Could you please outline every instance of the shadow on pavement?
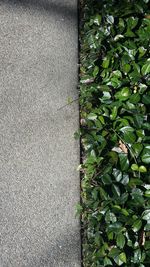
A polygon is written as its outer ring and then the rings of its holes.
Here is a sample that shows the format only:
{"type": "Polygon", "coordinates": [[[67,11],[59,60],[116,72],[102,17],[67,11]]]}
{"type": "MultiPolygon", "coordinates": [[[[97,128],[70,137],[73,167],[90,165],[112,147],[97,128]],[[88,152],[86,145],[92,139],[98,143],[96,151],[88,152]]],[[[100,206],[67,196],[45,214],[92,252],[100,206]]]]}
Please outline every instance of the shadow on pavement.
{"type": "MultiPolygon", "coordinates": [[[[18,4],[21,7],[28,9],[36,9],[41,12],[44,12],[55,15],[56,14],[61,15],[66,18],[69,19],[77,19],[77,5],[70,3],[72,2],[71,0],[69,4],[65,4],[64,1],[58,0],[0,0],[0,5],[2,4],[11,6],[11,8],[17,8],[18,4]]],[[[67,2],[69,2],[68,0],[67,2]]],[[[74,2],[75,4],[75,1],[74,2]]]]}

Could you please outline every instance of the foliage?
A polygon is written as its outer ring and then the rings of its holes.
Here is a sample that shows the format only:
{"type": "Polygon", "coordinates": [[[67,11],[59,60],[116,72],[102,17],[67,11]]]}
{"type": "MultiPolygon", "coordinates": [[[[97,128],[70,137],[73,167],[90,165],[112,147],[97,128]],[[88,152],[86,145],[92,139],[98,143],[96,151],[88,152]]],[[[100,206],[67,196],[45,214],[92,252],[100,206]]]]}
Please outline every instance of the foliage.
{"type": "Polygon", "coordinates": [[[148,0],[96,0],[85,0],[81,12],[80,37],[80,97],[81,119],[81,140],[83,151],[83,157],[81,166],[82,178],[81,184],[82,190],[82,209],[81,207],[83,234],[83,261],[84,267],[117,266],[137,266],[142,267],[150,265],[150,149],[150,56],[149,52],[150,36],[150,12],[148,0]]]}

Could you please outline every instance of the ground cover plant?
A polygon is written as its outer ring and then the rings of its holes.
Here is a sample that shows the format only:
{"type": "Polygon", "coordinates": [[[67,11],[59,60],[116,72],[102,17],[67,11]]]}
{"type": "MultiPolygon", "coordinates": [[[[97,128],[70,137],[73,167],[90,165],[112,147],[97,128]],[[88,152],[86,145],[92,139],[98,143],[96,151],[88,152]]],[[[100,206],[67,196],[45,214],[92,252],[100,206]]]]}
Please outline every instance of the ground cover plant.
{"type": "Polygon", "coordinates": [[[150,266],[150,163],[150,57],[149,49],[150,43],[150,9],[148,0],[86,0],[81,2],[80,21],[80,93],[81,129],[82,161],[80,166],[81,174],[81,199],[82,205],[77,208],[81,210],[83,267],[115,266],[137,266],[141,267],[150,266]]]}

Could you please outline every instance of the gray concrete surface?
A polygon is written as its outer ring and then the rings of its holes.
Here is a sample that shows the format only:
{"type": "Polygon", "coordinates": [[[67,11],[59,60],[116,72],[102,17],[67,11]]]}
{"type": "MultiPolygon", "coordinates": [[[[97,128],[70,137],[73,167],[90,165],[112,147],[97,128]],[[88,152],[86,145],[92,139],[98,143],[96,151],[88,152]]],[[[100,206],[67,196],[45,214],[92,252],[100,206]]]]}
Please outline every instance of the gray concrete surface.
{"type": "Polygon", "coordinates": [[[75,206],[79,199],[79,191],[80,187],[79,178],[76,168],[79,162],[79,143],[73,139],[73,134],[78,128],[78,103],[74,102],[71,106],[60,109],[66,102],[68,97],[76,98],[78,94],[77,87],[77,0],[0,0],[0,205],[1,255],[0,267],[80,267],[80,227],[79,220],[75,218],[75,206]]]}

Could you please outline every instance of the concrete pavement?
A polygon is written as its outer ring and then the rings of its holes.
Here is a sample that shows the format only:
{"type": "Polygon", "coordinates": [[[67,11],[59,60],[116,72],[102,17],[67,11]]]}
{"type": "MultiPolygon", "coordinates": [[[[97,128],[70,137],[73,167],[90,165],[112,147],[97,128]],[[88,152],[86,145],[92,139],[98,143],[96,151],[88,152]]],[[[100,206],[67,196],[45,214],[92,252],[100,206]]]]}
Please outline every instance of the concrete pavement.
{"type": "Polygon", "coordinates": [[[76,168],[79,163],[79,142],[74,140],[73,135],[78,128],[78,103],[76,102],[69,106],[59,109],[67,103],[67,97],[77,98],[78,94],[77,89],[77,46],[78,42],[77,31],[77,0],[0,0],[0,203],[1,207],[0,216],[1,248],[0,257],[0,267],[80,267],[80,227],[79,220],[75,218],[75,206],[80,198],[80,181],[76,168]]]}

